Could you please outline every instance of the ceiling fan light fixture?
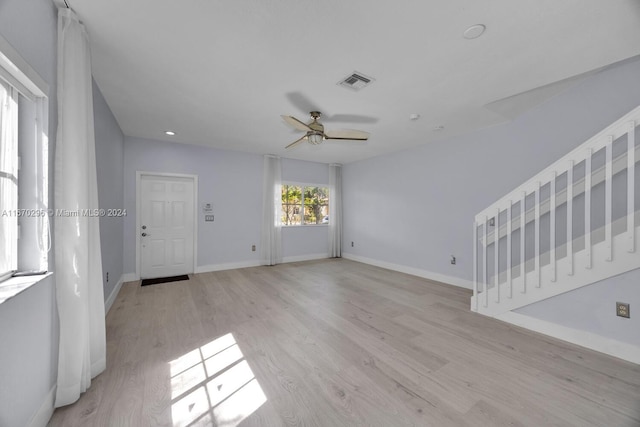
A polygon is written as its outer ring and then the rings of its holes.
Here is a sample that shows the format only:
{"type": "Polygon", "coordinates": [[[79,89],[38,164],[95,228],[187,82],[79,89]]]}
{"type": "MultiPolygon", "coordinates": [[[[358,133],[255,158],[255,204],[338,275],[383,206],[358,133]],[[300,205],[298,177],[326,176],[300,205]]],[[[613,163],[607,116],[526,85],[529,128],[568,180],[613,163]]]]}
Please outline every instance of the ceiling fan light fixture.
{"type": "Polygon", "coordinates": [[[321,144],[323,141],[323,135],[320,133],[310,133],[308,136],[308,141],[310,144],[317,145],[321,144]]]}

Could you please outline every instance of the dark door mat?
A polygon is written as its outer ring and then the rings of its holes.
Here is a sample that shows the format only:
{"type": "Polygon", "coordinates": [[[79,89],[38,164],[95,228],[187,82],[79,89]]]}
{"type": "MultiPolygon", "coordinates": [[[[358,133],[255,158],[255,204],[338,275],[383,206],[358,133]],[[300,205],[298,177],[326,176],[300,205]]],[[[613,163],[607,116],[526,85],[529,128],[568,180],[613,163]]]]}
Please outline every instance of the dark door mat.
{"type": "Polygon", "coordinates": [[[187,275],[179,275],[181,276],[176,276],[166,277],[147,279],[143,279],[141,283],[141,286],[145,286],[164,283],[189,280],[189,276],[187,275]]]}

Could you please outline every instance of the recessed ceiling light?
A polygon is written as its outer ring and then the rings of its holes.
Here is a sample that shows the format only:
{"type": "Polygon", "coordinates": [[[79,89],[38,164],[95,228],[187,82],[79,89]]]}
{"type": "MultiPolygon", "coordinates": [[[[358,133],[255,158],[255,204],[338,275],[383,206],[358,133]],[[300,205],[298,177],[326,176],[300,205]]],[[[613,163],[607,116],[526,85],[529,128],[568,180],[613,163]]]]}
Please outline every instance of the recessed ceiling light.
{"type": "Polygon", "coordinates": [[[477,24],[471,26],[464,31],[463,35],[465,39],[474,39],[479,37],[485,32],[486,28],[486,26],[482,24],[477,24]]]}
{"type": "Polygon", "coordinates": [[[419,119],[421,117],[420,114],[414,113],[415,114],[410,114],[409,118],[410,120],[415,121],[419,119]]]}
{"type": "Polygon", "coordinates": [[[434,132],[438,132],[444,130],[444,126],[443,125],[440,125],[436,126],[432,129],[434,132]]]}
{"type": "Polygon", "coordinates": [[[173,131],[167,130],[169,131],[165,131],[165,134],[171,136],[175,136],[176,133],[173,131]]]}

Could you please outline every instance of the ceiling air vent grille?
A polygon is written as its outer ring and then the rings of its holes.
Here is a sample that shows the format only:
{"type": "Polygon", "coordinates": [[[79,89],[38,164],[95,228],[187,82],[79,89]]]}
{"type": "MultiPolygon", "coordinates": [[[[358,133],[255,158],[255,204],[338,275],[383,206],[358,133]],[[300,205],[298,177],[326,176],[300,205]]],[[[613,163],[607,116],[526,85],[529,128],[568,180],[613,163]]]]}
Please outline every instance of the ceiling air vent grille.
{"type": "Polygon", "coordinates": [[[338,85],[357,91],[371,84],[374,80],[373,78],[366,76],[358,72],[354,72],[345,78],[339,81],[338,85]]]}

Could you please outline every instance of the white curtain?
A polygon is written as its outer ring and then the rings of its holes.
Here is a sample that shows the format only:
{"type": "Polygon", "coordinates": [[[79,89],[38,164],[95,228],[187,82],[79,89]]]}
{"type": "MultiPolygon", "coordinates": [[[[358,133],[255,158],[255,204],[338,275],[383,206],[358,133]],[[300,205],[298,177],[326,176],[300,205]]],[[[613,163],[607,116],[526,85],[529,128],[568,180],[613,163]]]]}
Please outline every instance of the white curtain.
{"type": "MultiPolygon", "coordinates": [[[[0,80],[0,205],[1,213],[15,211],[18,207],[18,108],[18,96],[17,91],[2,80],[0,80]]],[[[6,278],[17,269],[17,262],[18,220],[17,215],[4,215],[0,216],[0,280],[6,278]]]]}
{"type": "Polygon", "coordinates": [[[342,239],[342,166],[339,164],[331,164],[329,167],[330,172],[329,179],[329,230],[329,257],[341,257],[342,239]]]}
{"type": "Polygon", "coordinates": [[[281,247],[281,162],[279,157],[268,155],[264,155],[263,184],[263,217],[261,247],[261,263],[264,265],[274,265],[282,262],[281,247]]]}
{"type": "Polygon", "coordinates": [[[99,228],[99,217],[90,215],[98,206],[91,71],[88,38],[84,28],[70,9],[58,9],[58,125],[55,158],[54,200],[56,209],[73,212],[72,216],[57,216],[54,223],[55,237],[55,269],[56,291],[60,328],[56,407],[72,404],[91,385],[91,379],[106,369],[105,314],[99,228]]]}

